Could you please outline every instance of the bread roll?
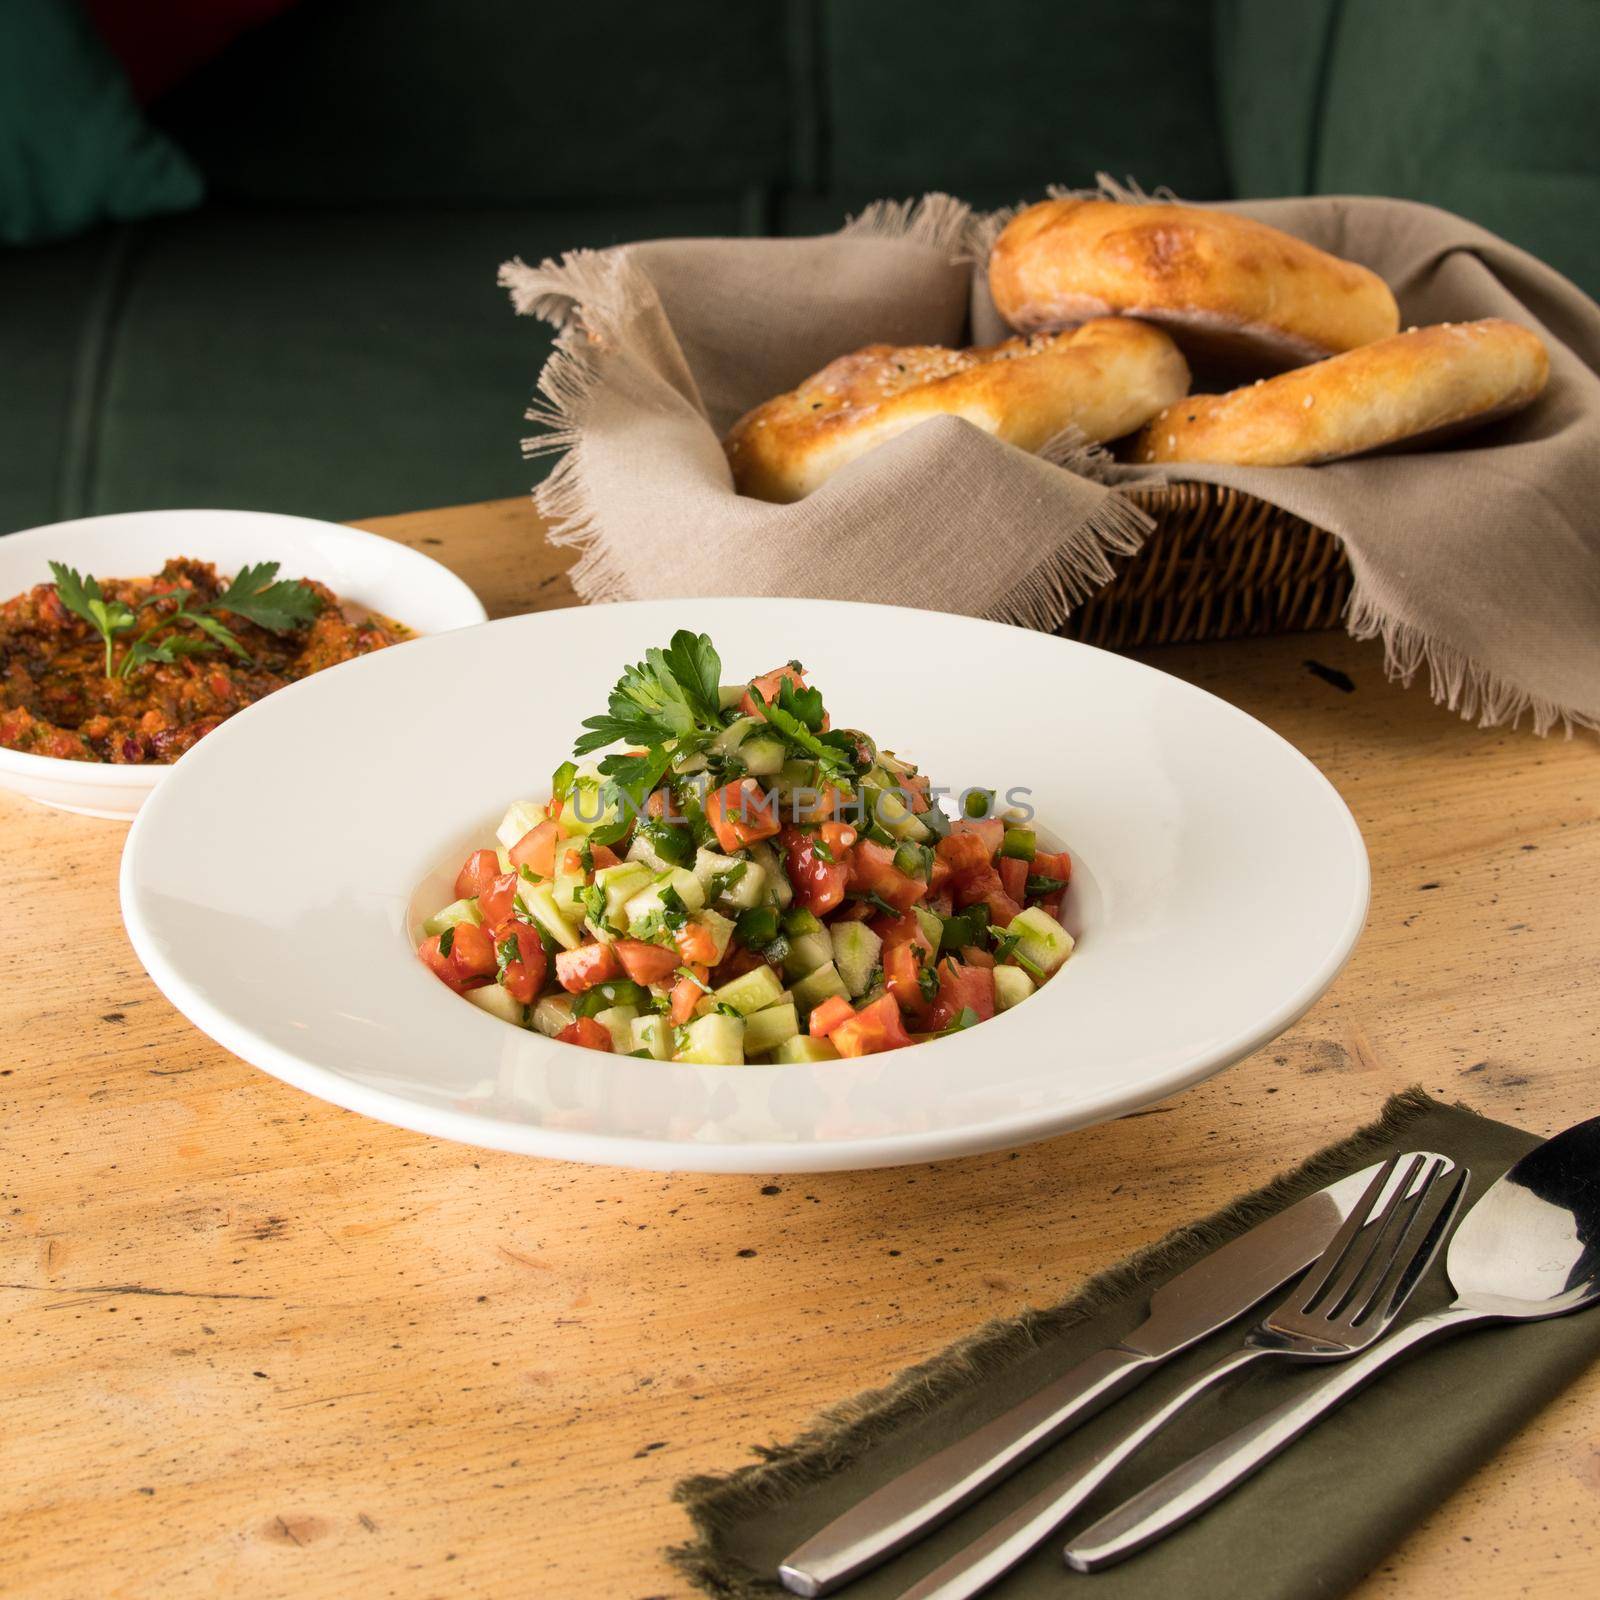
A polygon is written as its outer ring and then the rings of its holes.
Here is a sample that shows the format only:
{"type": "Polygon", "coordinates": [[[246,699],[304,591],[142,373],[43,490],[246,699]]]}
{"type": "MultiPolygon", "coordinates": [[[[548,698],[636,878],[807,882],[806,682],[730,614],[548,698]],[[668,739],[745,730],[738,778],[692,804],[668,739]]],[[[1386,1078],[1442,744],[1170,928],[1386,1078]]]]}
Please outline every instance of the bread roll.
{"type": "Polygon", "coordinates": [[[745,414],[729,432],[724,445],[738,492],[768,501],[789,502],[804,498],[840,468],[932,416],[955,415],[1031,453],[1071,424],[1090,442],[1122,437],[1188,390],[1189,373],[1181,353],[1163,332],[1140,322],[1102,318],[1065,333],[1007,340],[987,348],[873,345],[839,358],[800,385],[745,414]]]}
{"type": "Polygon", "coordinates": [[[1220,396],[1195,395],[1169,407],[1150,422],[1133,445],[1133,459],[1142,462],[1197,462],[1260,466],[1294,466],[1329,461],[1406,442],[1417,445],[1505,415],[1529,404],[1546,385],[1549,361],[1542,341],[1532,332],[1497,318],[1415,329],[1220,396]]]}
{"type": "Polygon", "coordinates": [[[1023,332],[1055,329],[1111,313],[1159,323],[1194,357],[1274,369],[1319,359],[1395,334],[1400,320],[1390,288],[1375,274],[1261,223],[1227,213],[1172,204],[1059,199],[1026,208],[1002,230],[991,255],[988,280],[996,307],[1011,326],[1023,332]]]}

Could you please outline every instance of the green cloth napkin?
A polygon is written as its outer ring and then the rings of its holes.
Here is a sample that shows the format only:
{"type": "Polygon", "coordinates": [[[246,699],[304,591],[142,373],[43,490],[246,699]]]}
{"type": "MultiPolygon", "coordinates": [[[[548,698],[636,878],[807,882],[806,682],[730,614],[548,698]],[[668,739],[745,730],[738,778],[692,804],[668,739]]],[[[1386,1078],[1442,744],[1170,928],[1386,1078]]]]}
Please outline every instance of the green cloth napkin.
{"type": "MultiPolygon", "coordinates": [[[[1088,1600],[1310,1600],[1341,1595],[1600,1352],[1600,1310],[1534,1324],[1468,1332],[1395,1368],[1197,1521],[1118,1567],[1084,1578],[1064,1569],[1056,1536],[990,1592],[998,1600],[1081,1595],[1088,1600]]],[[[878,1390],[836,1407],[799,1439],[730,1474],[688,1479],[678,1489],[700,1537],[672,1555],[685,1574],[713,1595],[737,1597],[783,1593],[774,1576],[780,1558],[860,1497],[1137,1326],[1154,1286],[1290,1201],[1391,1152],[1429,1148],[1472,1168],[1469,1205],[1539,1138],[1413,1090],[1390,1101],[1377,1122],[1212,1218],[1180,1231],[1095,1279],[1062,1305],[991,1325],[878,1390]]],[[[1248,1322],[1241,1321],[1186,1353],[925,1541],[843,1591],[852,1600],[889,1600],[996,1520],[1121,1433],[1218,1356],[1236,1347],[1248,1322]]],[[[1134,1460],[1067,1527],[1080,1528],[1209,1442],[1318,1379],[1316,1370],[1269,1363],[1200,1403],[1134,1460]]],[[[1452,1298],[1442,1259],[1407,1307],[1406,1318],[1441,1307],[1452,1298]]]]}

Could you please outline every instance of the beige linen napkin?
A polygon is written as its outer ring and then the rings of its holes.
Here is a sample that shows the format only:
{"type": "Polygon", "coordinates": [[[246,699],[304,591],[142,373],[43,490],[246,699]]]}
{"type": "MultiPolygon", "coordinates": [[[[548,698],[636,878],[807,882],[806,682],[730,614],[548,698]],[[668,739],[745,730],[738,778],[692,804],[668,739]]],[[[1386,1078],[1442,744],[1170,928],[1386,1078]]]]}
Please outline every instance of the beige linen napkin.
{"type": "Polygon", "coordinates": [[[1600,729],[1600,308],[1554,270],[1464,219],[1412,202],[1353,197],[1243,202],[1228,206],[1379,271],[1396,291],[1404,326],[1499,315],[1540,332],[1551,349],[1551,385],[1529,410],[1438,449],[1294,469],[1120,466],[1065,439],[1032,457],[953,417],[928,421],[845,468],[804,501],[781,507],[737,496],[718,441],[739,414],[864,343],[988,343],[1006,332],[987,297],[984,259],[1000,218],[975,216],[951,197],[931,194],[916,204],[880,202],[836,234],[810,239],[666,240],[500,269],[518,311],[543,317],[562,330],[529,416],[546,429],[527,449],[563,455],[535,496],[556,541],[580,549],[573,582],[587,601],[730,594],[837,596],[968,614],[1049,629],[1113,574],[1109,556],[1135,552],[1151,523],[1116,486],[1184,479],[1218,481],[1270,501],[1341,537],[1356,577],[1346,622],[1357,637],[1382,637],[1390,672],[1407,679],[1426,665],[1435,699],[1486,726],[1529,718],[1541,734],[1557,723],[1600,729]]]}

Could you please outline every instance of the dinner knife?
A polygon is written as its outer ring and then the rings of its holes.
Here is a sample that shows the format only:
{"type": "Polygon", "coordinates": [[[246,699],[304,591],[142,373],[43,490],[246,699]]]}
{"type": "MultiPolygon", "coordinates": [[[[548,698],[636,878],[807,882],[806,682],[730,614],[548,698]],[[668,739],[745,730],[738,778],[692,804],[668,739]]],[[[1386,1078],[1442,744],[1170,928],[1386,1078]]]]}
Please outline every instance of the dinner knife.
{"type": "MultiPolygon", "coordinates": [[[[909,1546],[999,1483],[1063,1435],[1139,1383],[1165,1361],[1239,1317],[1315,1260],[1330,1242],[1381,1166],[1376,1162],[1278,1212],[1169,1280],[1153,1294],[1147,1319],[1115,1345],[1095,1353],[1006,1412],[893,1479],[841,1514],[784,1559],[777,1572],[786,1589],[805,1598],[826,1595],[909,1546]]],[[[1403,1182],[1398,1165],[1390,1183],[1403,1182]]]]}

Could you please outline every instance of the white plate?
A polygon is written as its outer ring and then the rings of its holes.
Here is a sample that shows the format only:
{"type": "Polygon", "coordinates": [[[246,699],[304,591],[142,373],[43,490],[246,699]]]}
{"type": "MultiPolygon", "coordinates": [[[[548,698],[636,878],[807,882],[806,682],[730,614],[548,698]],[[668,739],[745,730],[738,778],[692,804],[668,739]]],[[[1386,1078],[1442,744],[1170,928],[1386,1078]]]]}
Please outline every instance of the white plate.
{"type": "Polygon", "coordinates": [[[172,1003],[226,1048],[306,1092],[400,1126],[495,1148],[625,1166],[749,1173],[854,1168],[928,1160],[1027,1142],[1141,1107],[1203,1078],[1267,1043],[1320,996],[1352,950],[1365,916],[1369,871],[1357,827],[1335,790],[1295,749],[1240,711],[1170,676],[1094,648],[980,621],[886,607],[796,600],[725,599],[612,605],[514,618],[371,656],[279,692],[201,741],[135,821],[122,861],[123,914],[137,953],[172,1003]],[[918,761],[936,784],[1031,788],[1040,823],[1070,846],[1076,866],[1064,918],[1081,943],[1063,973],[1016,1009],[947,1039],[858,1061],[735,1068],[662,1064],[577,1049],[501,1023],[446,990],[412,954],[420,914],[444,902],[464,854],[487,841],[509,800],[544,796],[582,717],[600,710],[622,666],[684,626],[712,634],[729,680],[802,658],[838,725],[859,726],[918,761]]]}
{"type": "MultiPolygon", "coordinates": [[[[279,560],[285,577],[308,577],[323,582],[341,596],[404,623],[420,634],[434,634],[484,621],[487,612],[466,584],[430,558],[388,539],[345,526],[290,516],[247,511],[188,509],[117,514],[63,522],[0,537],[0,600],[50,580],[49,560],[54,559],[100,578],[141,576],[158,571],[169,558],[181,556],[213,562],[226,577],[253,561],[279,560]]],[[[177,764],[127,765],[68,761],[0,748],[0,789],[14,791],[58,809],[120,820],[128,820],[177,764]]]]}

